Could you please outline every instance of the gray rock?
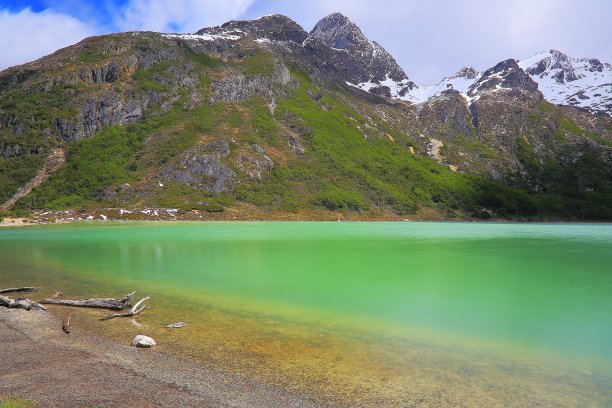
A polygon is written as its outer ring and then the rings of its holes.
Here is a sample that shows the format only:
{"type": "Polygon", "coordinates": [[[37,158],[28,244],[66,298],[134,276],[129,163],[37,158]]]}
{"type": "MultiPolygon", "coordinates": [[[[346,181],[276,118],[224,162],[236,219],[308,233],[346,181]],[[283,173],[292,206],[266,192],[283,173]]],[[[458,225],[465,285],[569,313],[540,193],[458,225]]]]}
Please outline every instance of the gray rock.
{"type": "Polygon", "coordinates": [[[468,91],[468,96],[474,96],[480,92],[494,89],[498,86],[516,91],[524,91],[536,94],[538,93],[538,86],[528,74],[520,68],[514,59],[509,59],[499,63],[493,67],[485,71],[479,80],[470,87],[468,91]]]}
{"type": "Polygon", "coordinates": [[[236,175],[229,167],[222,163],[220,159],[229,155],[230,151],[229,141],[223,140],[219,141],[211,142],[203,146],[199,146],[184,153],[182,159],[170,168],[158,175],[158,177],[174,181],[181,184],[185,184],[204,189],[217,194],[233,188],[233,181],[236,175]]]}
{"type": "Polygon", "coordinates": [[[141,348],[149,348],[155,346],[156,344],[155,340],[153,338],[143,335],[138,335],[132,340],[132,345],[141,348]]]}
{"type": "Polygon", "coordinates": [[[231,102],[235,103],[244,101],[252,97],[271,97],[275,94],[283,94],[282,87],[290,84],[291,80],[291,76],[288,69],[285,65],[279,64],[274,67],[271,76],[261,75],[246,76],[241,73],[235,71],[231,71],[222,80],[213,82],[211,85],[213,93],[212,102],[231,102]]]}
{"type": "Polygon", "coordinates": [[[171,328],[169,329],[180,328],[188,325],[188,323],[186,322],[177,322],[175,323],[169,324],[164,327],[167,328],[171,328]]]}
{"type": "Polygon", "coordinates": [[[252,147],[255,152],[254,154],[242,154],[237,157],[236,162],[237,167],[244,172],[249,177],[259,182],[263,181],[265,177],[265,173],[270,172],[274,167],[273,161],[265,154],[265,150],[257,144],[253,144],[252,147]]]}
{"type": "Polygon", "coordinates": [[[284,42],[289,41],[300,44],[305,40],[308,34],[302,27],[288,17],[277,14],[262,17],[256,20],[248,21],[231,21],[226,23],[219,27],[205,28],[198,31],[197,34],[217,34],[234,30],[247,33],[258,38],[266,38],[270,40],[284,42]]]}
{"type": "Polygon", "coordinates": [[[285,136],[288,140],[288,144],[291,149],[294,153],[301,154],[305,153],[306,149],[304,147],[301,143],[299,139],[291,135],[285,135],[285,136]]]}

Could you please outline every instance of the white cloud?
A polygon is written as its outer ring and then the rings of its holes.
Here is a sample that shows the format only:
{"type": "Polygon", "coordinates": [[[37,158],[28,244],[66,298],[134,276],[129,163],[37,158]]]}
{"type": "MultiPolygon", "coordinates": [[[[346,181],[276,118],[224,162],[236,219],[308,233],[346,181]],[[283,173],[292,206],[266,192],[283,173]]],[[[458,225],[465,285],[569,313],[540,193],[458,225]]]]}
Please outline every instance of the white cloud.
{"type": "Polygon", "coordinates": [[[115,16],[115,24],[120,30],[131,31],[138,31],[142,30],[164,32],[193,32],[205,27],[217,25],[238,17],[247,10],[254,0],[176,0],[169,2],[162,0],[131,0],[117,12],[115,16]]]}
{"type": "Polygon", "coordinates": [[[30,61],[51,53],[58,49],[77,42],[86,37],[95,34],[95,29],[75,18],[66,14],[58,13],[48,9],[41,12],[33,12],[29,7],[18,12],[13,12],[6,10],[0,10],[0,69],[2,69],[30,61]]]}

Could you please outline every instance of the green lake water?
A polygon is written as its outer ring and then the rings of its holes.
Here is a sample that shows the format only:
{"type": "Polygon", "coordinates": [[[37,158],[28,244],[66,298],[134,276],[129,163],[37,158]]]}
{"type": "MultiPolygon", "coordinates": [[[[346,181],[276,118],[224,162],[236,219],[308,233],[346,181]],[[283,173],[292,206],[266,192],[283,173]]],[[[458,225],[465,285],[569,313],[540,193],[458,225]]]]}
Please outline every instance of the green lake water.
{"type": "Polygon", "coordinates": [[[482,402],[482,406],[507,405],[508,400],[553,407],[562,401],[570,406],[601,406],[610,402],[612,362],[612,226],[567,224],[271,222],[211,223],[99,223],[0,229],[0,287],[23,285],[42,286],[48,294],[60,289],[66,297],[120,296],[135,289],[141,296],[151,295],[150,308],[143,314],[137,327],[118,318],[106,325],[82,317],[84,329],[110,336],[147,330],[173,346],[160,349],[230,370],[309,393],[321,390],[329,400],[349,402],[347,397],[366,405],[382,398],[388,406],[402,406],[413,398],[427,397],[432,404],[482,402]],[[180,346],[179,331],[167,332],[159,329],[165,323],[189,319],[184,335],[197,340],[198,346],[180,346]],[[461,394],[449,394],[454,384],[461,394]],[[441,381],[440,375],[457,374],[441,381]],[[493,391],[488,381],[498,385],[493,391]]]}

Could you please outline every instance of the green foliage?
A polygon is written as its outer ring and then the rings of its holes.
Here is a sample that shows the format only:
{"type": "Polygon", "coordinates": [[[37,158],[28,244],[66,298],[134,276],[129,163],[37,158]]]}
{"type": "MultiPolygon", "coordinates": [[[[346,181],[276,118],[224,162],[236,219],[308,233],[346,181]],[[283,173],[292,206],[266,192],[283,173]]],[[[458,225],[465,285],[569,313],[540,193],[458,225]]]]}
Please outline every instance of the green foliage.
{"type": "Polygon", "coordinates": [[[0,397],[0,408],[34,408],[39,405],[31,401],[27,400],[14,396],[7,396],[5,397],[0,397]]]}
{"type": "Polygon", "coordinates": [[[559,128],[575,135],[581,135],[583,132],[581,128],[574,122],[571,120],[567,118],[564,117],[559,120],[559,128]]]}
{"type": "Polygon", "coordinates": [[[360,194],[353,192],[342,190],[337,187],[332,187],[317,196],[315,203],[333,211],[344,209],[349,209],[358,211],[365,207],[365,203],[363,198],[360,194]]]}
{"type": "Polygon", "coordinates": [[[201,189],[195,189],[189,186],[176,183],[169,180],[164,182],[164,187],[155,190],[150,200],[150,204],[166,208],[176,208],[185,211],[198,210],[202,211],[215,212],[223,211],[225,207],[233,204],[233,199],[229,196],[224,194],[216,195],[201,189]]]}
{"type": "Polygon", "coordinates": [[[137,88],[144,91],[163,92],[168,91],[168,86],[162,81],[169,75],[164,71],[171,65],[167,62],[160,62],[155,64],[150,68],[146,69],[140,68],[133,74],[133,80],[137,88]]]}
{"type": "Polygon", "coordinates": [[[134,154],[141,146],[146,134],[143,128],[135,124],[124,126],[116,126],[105,129],[92,138],[80,141],[70,146],[67,152],[68,163],[56,173],[45,183],[19,202],[19,208],[61,208],[72,207],[83,204],[86,200],[98,200],[103,197],[105,188],[111,185],[128,181],[130,177],[128,166],[134,154]]]}
{"type": "Polygon", "coordinates": [[[218,59],[205,54],[195,52],[191,47],[184,43],[180,44],[185,48],[186,56],[191,60],[206,68],[214,68],[219,67],[222,63],[222,61],[218,59]]]}
{"type": "Polygon", "coordinates": [[[274,60],[272,54],[266,53],[256,52],[246,53],[243,59],[239,62],[234,65],[242,69],[245,75],[254,75],[259,74],[266,75],[270,75],[274,66],[274,60]]]}
{"type": "Polygon", "coordinates": [[[7,201],[13,194],[17,192],[20,187],[30,181],[37,173],[44,163],[44,156],[40,154],[27,154],[23,156],[14,157],[7,159],[0,159],[0,203],[7,201]]]}
{"type": "Polygon", "coordinates": [[[105,56],[101,53],[97,51],[90,48],[87,48],[77,54],[76,59],[77,61],[82,62],[86,64],[93,64],[101,61],[105,59],[105,56]]]}

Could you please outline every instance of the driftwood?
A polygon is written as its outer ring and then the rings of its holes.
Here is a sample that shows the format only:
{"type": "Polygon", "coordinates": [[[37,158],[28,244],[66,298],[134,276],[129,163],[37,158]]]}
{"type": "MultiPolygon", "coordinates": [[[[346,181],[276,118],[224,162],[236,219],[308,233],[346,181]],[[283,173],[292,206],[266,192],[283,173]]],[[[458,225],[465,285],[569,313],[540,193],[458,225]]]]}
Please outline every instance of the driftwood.
{"type": "Polygon", "coordinates": [[[62,329],[66,334],[70,333],[70,326],[71,316],[71,312],[68,312],[68,313],[65,317],[62,323],[62,329]]]}
{"type": "Polygon", "coordinates": [[[8,297],[0,295],[0,306],[4,306],[10,308],[22,309],[26,310],[30,310],[33,308],[44,310],[46,310],[46,307],[36,302],[29,299],[22,298],[12,299],[8,297]]]}
{"type": "Polygon", "coordinates": [[[12,288],[0,289],[0,293],[23,292],[38,291],[39,289],[40,288],[32,287],[15,287],[17,288],[12,288]]]}
{"type": "Polygon", "coordinates": [[[142,303],[151,298],[149,297],[145,297],[139,301],[132,307],[130,311],[123,313],[117,313],[106,316],[99,319],[101,321],[103,321],[118,317],[131,317],[135,316],[144,310],[148,308],[147,306],[141,306],[142,303]]]}
{"type": "Polygon", "coordinates": [[[47,304],[52,304],[69,306],[82,307],[99,308],[115,310],[122,310],[129,306],[129,303],[135,293],[134,291],[120,299],[108,298],[98,298],[75,300],[68,300],[51,297],[52,298],[46,298],[40,301],[40,303],[47,304]]]}

